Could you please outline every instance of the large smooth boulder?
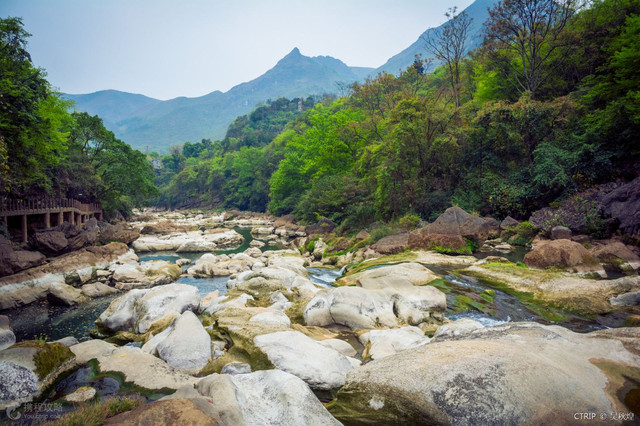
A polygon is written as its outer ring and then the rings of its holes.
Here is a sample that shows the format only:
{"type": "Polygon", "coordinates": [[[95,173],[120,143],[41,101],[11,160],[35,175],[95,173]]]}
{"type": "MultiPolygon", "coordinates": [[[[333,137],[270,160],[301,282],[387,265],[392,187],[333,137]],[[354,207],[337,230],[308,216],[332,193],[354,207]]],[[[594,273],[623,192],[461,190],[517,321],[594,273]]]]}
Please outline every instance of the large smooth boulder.
{"type": "Polygon", "coordinates": [[[626,293],[640,290],[640,278],[631,276],[623,277],[613,280],[594,279],[567,272],[520,267],[503,259],[495,263],[490,257],[476,262],[474,265],[459,271],[464,275],[482,278],[506,287],[514,291],[531,295],[532,301],[544,307],[549,306],[584,316],[590,316],[610,313],[617,310],[610,302],[610,299],[626,293]]]}
{"type": "Polygon", "coordinates": [[[86,297],[82,291],[69,285],[61,283],[57,283],[51,286],[47,295],[49,302],[53,304],[65,306],[74,306],[84,302],[88,299],[86,297]]]}
{"type": "Polygon", "coordinates": [[[159,234],[164,235],[173,233],[178,232],[184,232],[188,231],[192,227],[189,225],[181,225],[177,224],[170,220],[164,220],[159,222],[147,224],[142,227],[140,233],[144,235],[153,234],[159,234]]]}
{"type": "MultiPolygon", "coordinates": [[[[481,217],[471,215],[458,207],[451,207],[446,210],[432,223],[425,227],[428,234],[452,235],[454,236],[458,235],[463,238],[473,241],[479,248],[483,245],[488,236],[489,226],[487,222],[481,217]]],[[[411,236],[409,243],[411,247],[411,236]]]]}
{"type": "Polygon", "coordinates": [[[625,398],[632,398],[633,386],[627,385],[640,379],[640,354],[620,339],[596,333],[579,334],[557,326],[546,326],[534,323],[513,323],[506,325],[480,329],[463,338],[436,338],[431,342],[367,364],[349,373],[345,386],[341,388],[330,410],[338,420],[348,423],[414,424],[564,424],[574,423],[576,412],[610,413],[630,413],[632,408],[625,405],[625,398]]]}
{"type": "Polygon", "coordinates": [[[137,319],[135,329],[136,333],[145,333],[154,322],[170,314],[181,314],[188,310],[194,311],[199,307],[200,295],[196,287],[184,284],[170,284],[152,288],[136,301],[136,308],[137,319]]]}
{"type": "Polygon", "coordinates": [[[75,354],[78,363],[85,363],[92,359],[96,359],[101,372],[113,371],[121,373],[125,376],[125,380],[141,387],[152,390],[167,389],[177,389],[186,385],[193,386],[198,380],[170,366],[164,361],[138,348],[128,346],[116,347],[101,340],[89,340],[70,347],[69,349],[75,354]]]}
{"type": "Polygon", "coordinates": [[[250,322],[256,322],[276,324],[280,324],[289,327],[291,324],[289,317],[281,311],[277,310],[273,310],[271,311],[263,312],[258,314],[251,317],[250,322]]]}
{"type": "Polygon", "coordinates": [[[549,267],[560,267],[574,270],[577,272],[603,272],[603,268],[595,258],[581,244],[564,239],[550,241],[544,242],[525,255],[524,262],[527,266],[542,269],[549,267]]]}
{"type": "Polygon", "coordinates": [[[399,281],[392,287],[377,289],[370,289],[359,287],[342,287],[323,290],[317,293],[307,305],[304,311],[305,324],[315,326],[342,325],[355,329],[369,329],[379,327],[393,328],[404,324],[418,325],[424,322],[439,321],[442,313],[446,308],[446,296],[438,289],[432,286],[413,286],[408,280],[401,285],[399,281]]]}
{"type": "Polygon", "coordinates": [[[140,263],[126,263],[122,265],[114,266],[112,279],[118,283],[142,283],[147,286],[152,286],[166,284],[170,283],[178,279],[182,273],[182,269],[178,266],[170,262],[161,260],[156,260],[140,263]]]}
{"type": "Polygon", "coordinates": [[[50,256],[55,256],[65,252],[69,243],[63,232],[57,231],[49,231],[47,232],[36,232],[30,239],[30,244],[33,249],[50,256]]]}
{"type": "Polygon", "coordinates": [[[22,270],[43,264],[46,259],[44,255],[38,252],[34,251],[19,250],[15,251],[11,245],[10,241],[6,239],[3,235],[0,235],[0,259],[2,260],[0,263],[0,277],[13,274],[22,270]]]}
{"type": "Polygon", "coordinates": [[[551,229],[550,233],[551,239],[555,240],[562,239],[571,239],[572,233],[571,229],[567,227],[563,226],[556,226],[551,229]]]}
{"type": "Polygon", "coordinates": [[[275,367],[298,377],[304,381],[313,389],[329,390],[342,386],[346,378],[346,373],[354,367],[349,359],[334,349],[322,345],[300,332],[291,330],[262,335],[253,338],[255,345],[266,354],[275,367]]]}
{"type": "Polygon", "coordinates": [[[613,269],[625,271],[631,271],[640,269],[640,257],[626,245],[619,241],[607,241],[594,244],[590,251],[594,257],[595,257],[602,263],[613,269]]]}
{"type": "Polygon", "coordinates": [[[209,335],[193,312],[189,311],[185,311],[181,316],[177,318],[169,328],[166,337],[157,344],[156,348],[158,356],[165,361],[171,366],[180,370],[198,371],[207,364],[212,357],[211,346],[211,340],[209,335]]]}
{"type": "Polygon", "coordinates": [[[198,277],[204,277],[227,276],[250,270],[257,260],[249,256],[243,256],[230,258],[226,257],[216,256],[210,253],[206,253],[196,260],[195,264],[188,269],[188,274],[198,277]]]}
{"type": "Polygon", "coordinates": [[[389,287],[393,287],[395,282],[402,281],[407,281],[412,285],[419,286],[424,285],[440,277],[421,264],[414,262],[407,262],[398,264],[390,265],[369,269],[342,278],[335,284],[342,285],[356,285],[370,289],[376,289],[389,287]]]}
{"type": "Polygon", "coordinates": [[[47,343],[39,341],[23,341],[11,347],[0,351],[0,396],[0,410],[9,407],[14,407],[22,403],[29,402],[37,398],[62,374],[75,366],[75,358],[73,353],[65,346],[59,343],[47,343]]]}
{"type": "Polygon", "coordinates": [[[198,289],[192,286],[183,284],[171,284],[148,289],[133,289],[111,302],[109,306],[100,316],[96,322],[98,326],[113,332],[122,331],[130,331],[144,334],[155,321],[172,314],[181,314],[187,310],[194,310],[198,308],[200,299],[198,289]]]}
{"type": "Polygon", "coordinates": [[[265,370],[248,374],[228,375],[222,375],[214,374],[206,377],[199,382],[197,388],[199,393],[207,397],[213,404],[218,417],[223,424],[271,425],[277,426],[296,425],[336,425],[340,424],[327,410],[303,381],[294,375],[278,370],[265,370]]]}
{"type": "Polygon", "coordinates": [[[174,233],[167,235],[154,236],[148,235],[143,236],[134,241],[132,245],[137,252],[171,251],[182,252],[208,252],[230,247],[238,246],[242,244],[245,238],[234,230],[220,229],[214,229],[203,232],[199,231],[194,231],[183,233],[174,233]]]}
{"type": "Polygon", "coordinates": [[[74,236],[67,236],[68,242],[69,242],[68,249],[69,251],[77,250],[81,248],[95,244],[98,238],[99,232],[99,228],[97,224],[97,220],[94,218],[90,218],[87,222],[83,224],[78,234],[74,236]]]}
{"type": "Polygon", "coordinates": [[[129,228],[125,222],[120,222],[116,224],[112,224],[103,221],[99,221],[97,223],[99,230],[98,242],[105,244],[116,241],[121,243],[130,244],[140,236],[140,232],[135,229],[129,228]]]}
{"type": "Polygon", "coordinates": [[[514,228],[521,222],[509,216],[508,216],[500,222],[500,227],[502,230],[506,230],[510,228],[514,228]]]}
{"type": "Polygon", "coordinates": [[[137,317],[136,306],[136,302],[150,290],[146,289],[135,289],[129,291],[125,294],[112,301],[105,311],[103,311],[96,322],[96,324],[107,329],[112,332],[123,331],[131,331],[134,329],[137,317]]]}
{"type": "MultiPolygon", "coordinates": [[[[49,289],[52,285],[65,282],[65,278],[79,271],[90,269],[103,269],[108,267],[111,263],[116,262],[123,256],[131,256],[127,254],[128,249],[126,245],[121,243],[111,243],[104,246],[93,246],[52,259],[49,262],[12,275],[0,278],[0,309],[16,308],[46,297],[49,289]]],[[[4,250],[1,241],[0,237],[0,251],[4,250]]],[[[41,255],[37,255],[39,259],[44,259],[41,255]]],[[[0,269],[2,269],[3,262],[0,262],[0,269]]]]}
{"type": "Polygon", "coordinates": [[[375,243],[372,247],[376,252],[383,254],[395,254],[403,252],[409,247],[409,233],[404,232],[402,233],[394,234],[382,238],[375,243]]]}
{"type": "Polygon", "coordinates": [[[118,290],[105,284],[101,283],[92,283],[90,284],[86,284],[82,286],[81,290],[83,295],[92,298],[96,298],[116,294],[118,290]]]}
{"type": "Polygon", "coordinates": [[[424,335],[424,332],[416,327],[410,326],[397,329],[379,330],[374,330],[361,334],[359,337],[360,342],[365,346],[365,350],[363,354],[363,358],[370,357],[374,360],[383,358],[414,347],[429,343],[430,339],[424,335]]]}
{"type": "Polygon", "coordinates": [[[459,235],[452,235],[431,233],[427,228],[423,228],[413,231],[409,235],[409,248],[413,250],[432,250],[449,254],[470,254],[471,250],[467,242],[459,235]]]}

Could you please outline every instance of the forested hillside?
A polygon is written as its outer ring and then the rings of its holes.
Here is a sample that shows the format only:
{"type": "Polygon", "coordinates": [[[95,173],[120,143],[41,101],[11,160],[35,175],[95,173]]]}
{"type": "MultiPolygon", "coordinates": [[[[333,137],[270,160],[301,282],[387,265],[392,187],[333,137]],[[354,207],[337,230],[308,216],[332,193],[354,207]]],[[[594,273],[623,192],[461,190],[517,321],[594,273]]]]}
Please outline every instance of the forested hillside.
{"type": "Polygon", "coordinates": [[[133,206],[139,205],[157,193],[153,181],[153,171],[144,154],[135,150],[105,129],[100,118],[83,113],[68,113],[70,103],[53,90],[47,79],[44,70],[34,67],[27,49],[28,34],[23,28],[21,19],[17,18],[0,19],[0,200],[5,198],[22,199],[33,197],[67,197],[86,202],[101,202],[107,216],[112,216],[118,212],[127,214],[133,206]]]}
{"type": "MultiPolygon", "coordinates": [[[[640,3],[636,0],[603,0],[579,11],[548,1],[531,2],[533,9],[521,10],[514,1],[503,1],[490,11],[483,45],[465,57],[452,54],[451,38],[441,38],[440,67],[434,69],[419,59],[398,77],[386,73],[350,87],[350,96],[333,100],[325,99],[310,108],[306,102],[302,111],[289,111],[286,106],[298,103],[281,100],[233,123],[224,141],[210,143],[196,155],[187,155],[191,143],[163,158],[164,169],[160,171],[162,191],[158,204],[169,207],[199,204],[265,211],[280,215],[292,213],[307,223],[324,216],[342,224],[342,229],[356,229],[377,220],[391,221],[413,214],[429,221],[453,204],[482,215],[527,217],[532,211],[602,182],[636,177],[640,143],[640,71],[640,3]]],[[[469,20],[463,13],[453,16],[444,28],[456,32],[469,20]]]]}

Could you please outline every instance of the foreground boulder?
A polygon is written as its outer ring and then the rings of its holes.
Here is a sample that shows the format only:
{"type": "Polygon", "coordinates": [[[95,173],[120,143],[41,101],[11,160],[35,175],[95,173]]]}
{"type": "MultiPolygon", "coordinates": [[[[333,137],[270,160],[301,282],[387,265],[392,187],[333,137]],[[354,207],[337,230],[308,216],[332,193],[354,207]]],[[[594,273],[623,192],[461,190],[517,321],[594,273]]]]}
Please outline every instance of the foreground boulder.
{"type": "Polygon", "coordinates": [[[305,324],[316,326],[343,325],[353,329],[374,328],[378,326],[389,327],[397,327],[403,324],[417,325],[432,319],[437,320],[441,317],[437,314],[443,312],[446,307],[446,299],[443,293],[433,287],[426,286],[398,291],[391,289],[370,290],[358,287],[346,287],[322,290],[309,302],[304,311],[305,324]]]}
{"type": "Polygon", "coordinates": [[[239,424],[256,425],[337,425],[341,424],[336,421],[301,379],[291,374],[278,370],[266,370],[248,374],[230,375],[222,375],[214,374],[206,377],[198,383],[197,390],[201,395],[206,396],[221,423],[233,425],[239,424]]]}
{"type": "Polygon", "coordinates": [[[41,396],[42,392],[48,387],[63,373],[74,367],[74,354],[65,346],[59,343],[47,343],[39,341],[23,341],[7,349],[0,351],[0,394],[0,410],[9,407],[14,407],[22,403],[29,402],[41,396]]]}
{"type": "Polygon", "coordinates": [[[181,316],[177,317],[173,323],[166,329],[158,335],[153,337],[143,348],[146,352],[148,345],[152,354],[156,354],[171,366],[181,370],[187,370],[196,372],[206,365],[212,357],[211,344],[211,340],[208,334],[194,313],[190,311],[185,311],[181,316]]]}
{"type": "Polygon", "coordinates": [[[410,326],[397,329],[381,330],[373,330],[359,336],[359,340],[365,347],[363,354],[363,358],[369,357],[374,360],[383,358],[414,347],[429,343],[430,339],[424,335],[424,332],[416,327],[410,326]]]}
{"type": "Polygon", "coordinates": [[[320,290],[306,306],[304,313],[305,324],[315,326],[344,325],[354,330],[381,327],[395,328],[405,324],[414,325],[431,322],[439,322],[446,307],[446,295],[433,286],[415,286],[405,278],[399,277],[382,282],[374,279],[362,280],[363,287],[343,287],[320,290]]]}
{"type": "Polygon", "coordinates": [[[595,258],[581,244],[565,239],[558,239],[560,240],[546,241],[542,243],[524,256],[524,263],[528,266],[542,269],[550,267],[559,267],[582,273],[595,272],[605,276],[603,268],[595,258]]]}
{"type": "MultiPolygon", "coordinates": [[[[337,400],[328,407],[337,419],[346,423],[417,424],[573,424],[575,412],[614,413],[630,413],[632,407],[625,405],[625,398],[633,392],[631,383],[640,380],[640,355],[623,341],[594,333],[578,334],[557,326],[545,326],[534,323],[516,323],[508,325],[479,329],[461,337],[433,339],[430,343],[367,364],[349,373],[346,384],[338,393],[337,400]]],[[[638,330],[630,330],[638,339],[638,330]]]]}
{"type": "Polygon", "coordinates": [[[97,326],[109,332],[128,331],[140,333],[145,333],[154,322],[169,315],[181,314],[187,310],[195,310],[199,307],[200,296],[196,287],[183,284],[171,284],[148,289],[134,289],[112,301],[108,308],[102,313],[96,322],[97,326]]]}
{"type": "Polygon", "coordinates": [[[186,385],[193,386],[197,380],[190,376],[173,368],[163,361],[150,354],[143,351],[139,348],[124,346],[118,348],[101,340],[89,340],[70,347],[71,351],[75,354],[77,364],[83,364],[92,359],[97,360],[101,372],[112,371],[122,373],[126,381],[150,390],[171,389],[177,389],[186,385]]]}
{"type": "MultiPolygon", "coordinates": [[[[347,372],[353,368],[352,362],[339,352],[329,347],[322,345],[313,339],[298,331],[293,330],[261,335],[254,338],[255,345],[263,351],[276,368],[294,375],[302,379],[313,389],[329,390],[340,387],[344,384],[347,372]]],[[[358,360],[353,361],[359,364],[358,360]]]]}

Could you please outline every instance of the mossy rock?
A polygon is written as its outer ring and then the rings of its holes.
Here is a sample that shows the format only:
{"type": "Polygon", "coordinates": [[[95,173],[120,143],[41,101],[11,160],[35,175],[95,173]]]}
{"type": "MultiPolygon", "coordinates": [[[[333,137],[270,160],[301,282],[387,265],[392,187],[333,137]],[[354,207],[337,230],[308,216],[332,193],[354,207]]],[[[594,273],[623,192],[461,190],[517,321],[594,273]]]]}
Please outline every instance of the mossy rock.
{"type": "MultiPolygon", "coordinates": [[[[356,386],[352,386],[348,389],[344,387],[338,391],[337,398],[325,406],[336,419],[346,425],[367,424],[386,424],[390,425],[409,424],[433,424],[433,416],[425,416],[422,407],[412,405],[413,398],[386,398],[384,403],[370,396],[373,394],[386,395],[390,392],[397,393],[396,389],[391,390],[387,389],[360,389],[356,386]]],[[[444,418],[442,424],[448,424],[444,418]]]]}
{"type": "MultiPolygon", "coordinates": [[[[372,259],[353,265],[347,267],[346,269],[345,276],[347,276],[360,272],[373,266],[389,264],[394,264],[413,261],[419,256],[414,252],[407,250],[407,251],[400,253],[390,255],[386,255],[378,258],[372,259]]],[[[334,285],[341,285],[339,279],[334,285]]]]}
{"type": "MultiPolygon", "coordinates": [[[[229,348],[228,354],[228,358],[234,360],[238,360],[242,359],[244,363],[251,365],[253,371],[269,369],[275,368],[264,353],[254,345],[254,338],[259,335],[274,333],[280,331],[290,330],[286,326],[279,324],[261,323],[249,321],[251,317],[266,310],[259,308],[248,308],[242,309],[228,308],[219,312],[214,315],[215,321],[211,330],[208,332],[213,339],[226,341],[229,348]]],[[[202,370],[204,371],[213,371],[220,366],[221,361],[216,364],[215,360],[202,370]]]]}
{"type": "Polygon", "coordinates": [[[59,343],[50,343],[34,340],[20,342],[12,346],[11,349],[16,348],[31,348],[35,349],[32,360],[36,367],[35,372],[40,380],[45,380],[50,374],[55,372],[59,368],[76,358],[69,348],[59,343]]]}
{"type": "Polygon", "coordinates": [[[106,342],[114,344],[120,346],[126,345],[127,343],[143,341],[144,336],[132,332],[124,331],[120,331],[113,335],[103,340],[107,341],[106,342]]]}

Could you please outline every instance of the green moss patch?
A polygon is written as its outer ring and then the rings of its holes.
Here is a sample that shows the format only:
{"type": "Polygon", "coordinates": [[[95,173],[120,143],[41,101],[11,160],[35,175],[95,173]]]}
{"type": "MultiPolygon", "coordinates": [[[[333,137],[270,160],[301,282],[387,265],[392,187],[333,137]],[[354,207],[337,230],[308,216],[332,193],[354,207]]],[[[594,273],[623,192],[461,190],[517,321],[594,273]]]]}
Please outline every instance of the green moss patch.
{"type": "Polygon", "coordinates": [[[44,380],[47,376],[53,372],[64,363],[76,357],[69,348],[59,343],[48,343],[37,340],[19,342],[12,347],[17,348],[35,348],[36,352],[33,358],[33,361],[36,367],[36,373],[40,380],[44,380]]]}
{"type": "Polygon", "coordinates": [[[149,389],[136,385],[132,382],[126,381],[126,377],[122,372],[109,371],[103,372],[100,370],[98,361],[94,359],[87,361],[88,366],[91,368],[91,372],[87,379],[88,380],[94,380],[102,378],[111,378],[117,381],[119,385],[120,392],[124,394],[138,394],[152,400],[156,400],[164,396],[173,394],[175,390],[170,388],[154,389],[149,389]]]}
{"type": "MultiPolygon", "coordinates": [[[[569,315],[565,312],[550,305],[545,301],[540,299],[530,292],[520,291],[515,289],[500,281],[488,278],[469,270],[465,270],[464,273],[471,276],[475,276],[485,285],[509,294],[515,297],[529,310],[543,319],[550,322],[560,322],[566,320],[569,315]]],[[[523,269],[513,264],[500,263],[491,265],[501,267],[523,269]]],[[[488,263],[482,266],[489,266],[488,263]]]]}

